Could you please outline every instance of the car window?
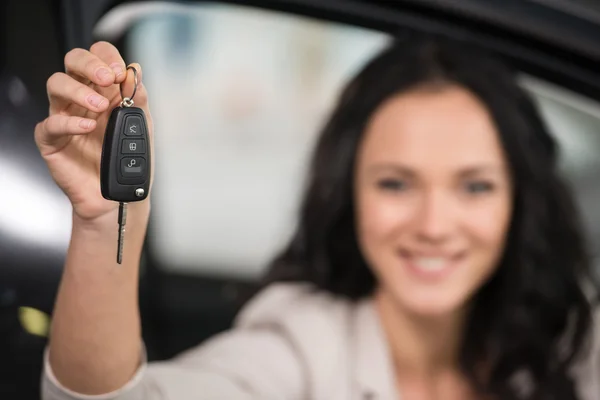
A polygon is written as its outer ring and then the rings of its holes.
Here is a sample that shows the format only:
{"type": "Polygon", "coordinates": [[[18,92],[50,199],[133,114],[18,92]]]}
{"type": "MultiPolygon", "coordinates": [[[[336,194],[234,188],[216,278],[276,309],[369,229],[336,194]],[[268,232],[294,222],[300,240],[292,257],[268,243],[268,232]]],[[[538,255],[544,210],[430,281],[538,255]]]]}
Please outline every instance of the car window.
{"type": "MultiPolygon", "coordinates": [[[[127,26],[126,44],[128,58],[143,65],[143,81],[151,93],[150,104],[155,125],[157,171],[152,195],[153,207],[149,237],[153,254],[161,267],[174,272],[254,279],[261,274],[271,258],[289,238],[293,228],[308,157],[317,135],[343,84],[373,55],[390,41],[386,34],[357,27],[230,4],[197,4],[193,5],[148,6],[145,13],[114,9],[99,25],[99,31],[110,32],[113,25],[127,26]]],[[[600,229],[600,219],[594,216],[595,201],[600,195],[600,185],[594,184],[592,176],[600,171],[600,163],[595,155],[600,147],[600,107],[597,103],[529,76],[524,76],[522,83],[534,96],[563,151],[562,168],[577,187],[589,228],[600,229]]]]}
{"type": "Polygon", "coordinates": [[[387,35],[358,28],[239,6],[225,5],[194,5],[182,10],[175,8],[168,12],[154,13],[135,22],[127,37],[128,56],[143,66],[143,81],[151,93],[151,108],[156,127],[156,178],[152,196],[153,203],[151,244],[156,258],[165,268],[205,274],[223,274],[254,278],[260,274],[273,254],[290,236],[307,158],[323,120],[331,107],[343,82],[388,41],[387,35]]]}
{"type": "Polygon", "coordinates": [[[556,138],[560,146],[561,158],[561,170],[575,192],[589,237],[592,250],[596,253],[600,248],[598,239],[600,232],[600,215],[598,206],[600,198],[600,181],[596,178],[600,172],[600,159],[597,155],[600,151],[600,104],[566,89],[534,78],[526,75],[521,81],[523,85],[533,96],[550,131],[556,138]]]}

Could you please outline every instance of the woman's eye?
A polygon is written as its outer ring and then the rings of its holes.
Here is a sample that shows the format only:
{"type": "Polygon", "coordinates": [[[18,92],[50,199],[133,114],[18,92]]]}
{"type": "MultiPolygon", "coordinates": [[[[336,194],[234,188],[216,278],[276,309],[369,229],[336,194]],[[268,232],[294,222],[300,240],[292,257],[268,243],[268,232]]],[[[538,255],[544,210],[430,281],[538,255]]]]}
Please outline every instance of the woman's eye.
{"type": "Polygon", "coordinates": [[[405,190],[407,186],[405,181],[398,179],[383,179],[379,181],[378,182],[378,186],[382,189],[392,191],[398,191],[405,190]]]}
{"type": "Polygon", "coordinates": [[[488,182],[471,182],[466,185],[466,189],[469,193],[476,194],[489,192],[493,190],[494,186],[492,183],[488,182]]]}

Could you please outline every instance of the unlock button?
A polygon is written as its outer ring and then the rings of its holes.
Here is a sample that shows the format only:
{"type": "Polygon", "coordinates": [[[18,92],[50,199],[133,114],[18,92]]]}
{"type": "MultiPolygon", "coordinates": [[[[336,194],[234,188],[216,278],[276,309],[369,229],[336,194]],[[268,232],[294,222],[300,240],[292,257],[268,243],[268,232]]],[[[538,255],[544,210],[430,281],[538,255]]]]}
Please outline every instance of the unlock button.
{"type": "Polygon", "coordinates": [[[121,175],[125,178],[136,178],[145,176],[146,166],[146,159],[139,157],[126,157],[121,160],[121,175]]]}

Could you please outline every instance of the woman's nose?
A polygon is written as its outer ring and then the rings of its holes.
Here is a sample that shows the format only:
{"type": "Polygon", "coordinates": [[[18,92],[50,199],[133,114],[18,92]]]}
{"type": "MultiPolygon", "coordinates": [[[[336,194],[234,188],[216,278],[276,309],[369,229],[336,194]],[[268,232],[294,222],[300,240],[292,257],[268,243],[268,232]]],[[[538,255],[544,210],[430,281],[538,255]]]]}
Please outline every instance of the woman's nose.
{"type": "Polygon", "coordinates": [[[454,226],[452,206],[452,202],[447,195],[440,191],[431,191],[423,195],[418,207],[418,209],[414,216],[415,220],[416,233],[421,240],[429,242],[442,242],[451,235],[454,226]]]}

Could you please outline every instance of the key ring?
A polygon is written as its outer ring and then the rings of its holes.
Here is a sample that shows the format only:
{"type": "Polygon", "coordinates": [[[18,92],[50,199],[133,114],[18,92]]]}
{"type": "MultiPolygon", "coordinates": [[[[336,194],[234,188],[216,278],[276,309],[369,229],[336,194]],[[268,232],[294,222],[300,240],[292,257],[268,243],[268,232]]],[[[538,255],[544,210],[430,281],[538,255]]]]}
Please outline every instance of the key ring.
{"type": "Polygon", "coordinates": [[[134,74],[134,88],[131,97],[127,97],[123,96],[122,85],[121,83],[120,88],[120,89],[122,100],[120,104],[121,107],[129,107],[133,106],[134,102],[133,99],[136,93],[138,84],[137,73],[137,72],[136,68],[130,65],[131,66],[127,66],[126,71],[129,69],[132,69],[134,74]]]}

